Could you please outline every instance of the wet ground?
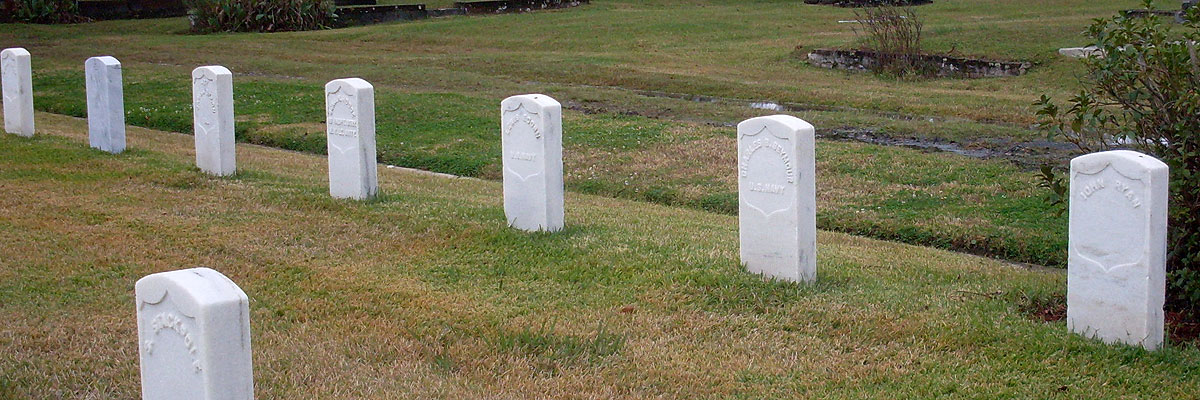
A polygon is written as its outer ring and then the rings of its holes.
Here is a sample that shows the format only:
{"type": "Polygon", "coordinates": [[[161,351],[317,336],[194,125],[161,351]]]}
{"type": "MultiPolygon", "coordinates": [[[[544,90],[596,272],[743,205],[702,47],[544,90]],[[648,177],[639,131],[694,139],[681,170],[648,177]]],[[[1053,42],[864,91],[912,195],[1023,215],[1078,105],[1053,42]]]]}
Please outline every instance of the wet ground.
{"type": "MultiPolygon", "coordinates": [[[[1034,140],[1026,141],[989,137],[960,141],[953,141],[941,138],[910,135],[900,136],[869,128],[848,126],[824,129],[818,128],[816,137],[828,140],[867,143],[879,145],[896,146],[931,152],[947,152],[974,158],[1007,160],[1027,170],[1033,170],[1045,164],[1060,164],[1078,154],[1078,150],[1070,143],[1047,140],[1034,140]]],[[[682,100],[699,103],[792,113],[819,111],[844,111],[869,113],[894,120],[921,120],[931,122],[945,121],[946,118],[843,107],[779,102],[763,100],[751,100],[644,90],[634,90],[611,87],[596,88],[625,90],[643,97],[682,100]]],[[[573,110],[591,114],[598,113],[616,113],[687,122],[695,122],[724,127],[735,127],[738,121],[699,120],[666,112],[657,112],[643,109],[635,111],[629,108],[595,102],[566,101],[563,106],[573,110]]],[[[1016,126],[1007,123],[984,122],[997,125],[1016,126]]]]}
{"type": "Polygon", "coordinates": [[[1030,141],[1015,141],[990,138],[967,143],[914,137],[897,137],[878,133],[868,129],[844,127],[817,132],[817,137],[830,140],[862,142],[881,145],[898,146],[932,152],[948,152],[969,157],[985,159],[1002,159],[1010,161],[1026,170],[1033,170],[1045,164],[1058,164],[1073,157],[1078,152],[1073,144],[1046,140],[1030,141]]]}

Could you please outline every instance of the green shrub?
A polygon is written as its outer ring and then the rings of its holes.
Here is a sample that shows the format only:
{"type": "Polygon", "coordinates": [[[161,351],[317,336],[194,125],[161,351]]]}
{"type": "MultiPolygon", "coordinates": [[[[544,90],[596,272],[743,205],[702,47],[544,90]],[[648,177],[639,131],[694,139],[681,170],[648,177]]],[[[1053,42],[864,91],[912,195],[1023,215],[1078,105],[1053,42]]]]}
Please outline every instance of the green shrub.
{"type": "Polygon", "coordinates": [[[79,9],[76,0],[9,0],[0,2],[0,22],[12,21],[17,22],[54,24],[55,23],[70,23],[81,22],[85,20],[79,13],[79,9]]]}
{"type": "Polygon", "coordinates": [[[329,0],[189,0],[190,16],[193,32],[269,32],[325,29],[335,25],[337,16],[333,2],[329,0]]]}
{"type": "MultiPolygon", "coordinates": [[[[1042,128],[1077,145],[1081,151],[1092,152],[1120,148],[1132,148],[1158,157],[1170,167],[1168,267],[1168,299],[1171,309],[1200,311],[1200,89],[1200,59],[1197,55],[1200,38],[1200,8],[1192,7],[1182,24],[1177,25],[1154,16],[1139,18],[1122,16],[1098,20],[1086,31],[1100,51],[1099,55],[1086,58],[1087,73],[1083,78],[1083,90],[1069,100],[1069,108],[1061,109],[1045,95],[1035,103],[1042,128]]],[[[1150,10],[1151,0],[1144,0],[1144,6],[1150,10]]]]}

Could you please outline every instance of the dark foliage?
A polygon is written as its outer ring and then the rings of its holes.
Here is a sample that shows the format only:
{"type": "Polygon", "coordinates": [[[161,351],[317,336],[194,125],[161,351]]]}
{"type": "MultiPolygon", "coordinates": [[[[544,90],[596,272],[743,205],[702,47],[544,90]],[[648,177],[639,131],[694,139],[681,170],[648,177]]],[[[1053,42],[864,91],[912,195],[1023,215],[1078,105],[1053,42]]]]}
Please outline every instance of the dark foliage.
{"type": "Polygon", "coordinates": [[[932,0],[804,0],[805,3],[809,4],[832,5],[842,7],[869,7],[892,6],[903,6],[920,5],[932,3],[932,0]]]}
{"type": "Polygon", "coordinates": [[[205,33],[210,32],[270,32],[324,29],[335,26],[337,20],[336,9],[331,0],[190,0],[188,4],[190,9],[189,16],[193,31],[205,33]]]}
{"type": "Polygon", "coordinates": [[[86,20],[79,13],[79,9],[76,0],[0,0],[0,22],[17,22],[51,24],[71,23],[82,22],[86,20]]]}
{"type": "MultiPolygon", "coordinates": [[[[1069,100],[1069,107],[1063,109],[1045,96],[1036,102],[1041,127],[1052,134],[1074,143],[1085,153],[1120,148],[1130,148],[1156,156],[1170,167],[1168,270],[1168,304],[1173,310],[1200,311],[1200,90],[1200,60],[1197,56],[1197,43],[1200,39],[1200,8],[1192,7],[1183,24],[1174,24],[1153,15],[1142,18],[1133,18],[1123,15],[1110,19],[1097,20],[1087,32],[1101,52],[1084,60],[1088,70],[1080,92],[1069,100]]],[[[1148,10],[1152,3],[1148,0],[1143,4],[1148,10]]]]}

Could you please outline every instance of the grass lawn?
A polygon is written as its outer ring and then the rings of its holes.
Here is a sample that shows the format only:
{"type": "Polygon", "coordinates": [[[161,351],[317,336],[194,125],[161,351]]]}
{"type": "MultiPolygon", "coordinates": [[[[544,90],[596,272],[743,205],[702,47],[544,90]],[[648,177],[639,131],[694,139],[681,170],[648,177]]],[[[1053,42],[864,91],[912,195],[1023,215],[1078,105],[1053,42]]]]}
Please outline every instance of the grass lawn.
{"type": "Polygon", "coordinates": [[[193,167],[192,137],[136,128],[129,130],[130,152],[114,156],[87,148],[85,121],[39,112],[39,135],[31,139],[0,134],[0,241],[5,244],[0,269],[0,398],[138,398],[133,282],[144,274],[204,265],[226,273],[250,295],[256,390],[259,399],[460,398],[1063,398],[1192,398],[1200,388],[1200,349],[1173,343],[1158,352],[1106,345],[1067,333],[1063,322],[1035,322],[1023,310],[1062,301],[1066,277],[1059,272],[1020,268],[983,258],[830,232],[818,235],[818,283],[808,285],[768,282],[743,272],[737,262],[736,218],[732,216],[569,192],[566,231],[554,234],[525,234],[504,227],[500,184],[389,168],[380,169],[381,197],[368,203],[329,199],[324,157],[239,144],[239,175],[226,179],[207,177],[193,167]]]}
{"type": "MultiPolygon", "coordinates": [[[[854,18],[852,9],[805,5],[797,0],[722,1],[600,0],[579,8],[522,14],[446,18],[313,32],[189,35],[183,18],[133,21],[111,21],[65,26],[0,24],[0,47],[24,46],[34,54],[36,106],[39,110],[81,117],[86,114],[82,60],[106,53],[122,60],[129,124],[186,134],[191,131],[189,72],[198,65],[222,64],[235,72],[239,140],[320,154],[325,152],[321,89],[328,79],[361,75],[377,86],[380,161],[390,164],[494,180],[499,178],[498,101],[512,94],[545,93],[565,103],[566,180],[569,190],[733,214],[736,210],[734,122],[775,112],[747,108],[742,100],[767,100],[800,105],[792,114],[814,123],[820,135],[849,131],[957,142],[966,147],[1010,148],[1014,143],[1039,139],[1029,104],[1043,92],[1063,100],[1077,89],[1080,62],[1056,55],[1057,47],[1084,45],[1081,33],[1091,20],[1139,5],[1136,0],[1055,0],[1035,4],[1002,0],[940,1],[916,8],[926,23],[927,47],[932,51],[1037,62],[1031,73],[1014,78],[905,80],[815,68],[797,58],[806,48],[854,45],[852,26],[836,21],[854,18]],[[663,97],[663,92],[677,97],[712,96],[728,100],[715,102],[663,97]]],[[[1001,161],[988,161],[888,147],[821,141],[817,147],[820,227],[1046,265],[1061,265],[1065,259],[1065,219],[1043,204],[1031,173],[1001,161]]],[[[1178,5],[1162,0],[1163,9],[1178,5]]]]}
{"type": "MultiPolygon", "coordinates": [[[[683,2],[602,0],[580,8],[515,15],[456,17],[317,32],[187,35],[184,19],[103,22],[66,26],[0,25],[0,46],[25,46],[34,53],[36,108],[72,116],[85,116],[82,59],[108,53],[122,59],[129,124],[184,133],[191,132],[189,71],[197,65],[223,64],[235,71],[239,140],[320,154],[325,152],[321,88],[331,78],[361,75],[377,86],[380,161],[390,164],[495,180],[500,176],[496,118],[499,100],[511,94],[541,92],[559,99],[569,109],[565,115],[567,186],[574,192],[641,200],[732,214],[736,212],[734,122],[771,112],[725,103],[699,102],[649,95],[644,90],[809,104],[811,110],[792,113],[817,125],[819,134],[845,128],[942,139],[1000,141],[1033,139],[1027,104],[1044,90],[1061,97],[1070,93],[1079,62],[1054,56],[1055,47],[1077,44],[1087,20],[1133,6],[1136,2],[1059,1],[1037,9],[1004,1],[939,2],[919,9],[928,19],[930,47],[995,57],[1043,60],[1033,74],[1017,78],[974,80],[900,80],[812,68],[794,58],[795,45],[849,45],[855,40],[848,26],[835,22],[853,15],[845,8],[803,5],[798,1],[715,1],[683,2]]],[[[989,161],[889,147],[823,141],[817,146],[820,227],[1046,265],[1060,265],[1065,257],[1065,220],[1043,204],[1030,173],[1001,161],[989,161]]]]}

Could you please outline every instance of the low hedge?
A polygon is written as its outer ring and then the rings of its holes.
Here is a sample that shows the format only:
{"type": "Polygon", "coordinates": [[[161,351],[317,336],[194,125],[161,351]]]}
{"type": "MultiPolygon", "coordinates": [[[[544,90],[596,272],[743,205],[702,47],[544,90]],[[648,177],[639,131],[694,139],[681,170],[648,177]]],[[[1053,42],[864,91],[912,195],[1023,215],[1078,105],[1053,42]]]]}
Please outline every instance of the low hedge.
{"type": "Polygon", "coordinates": [[[190,0],[189,5],[189,16],[193,31],[204,33],[213,32],[273,32],[323,29],[333,27],[337,21],[336,9],[332,1],[326,0],[190,0]]]}
{"type": "Polygon", "coordinates": [[[0,0],[0,22],[10,22],[43,23],[48,24],[80,22],[86,20],[80,15],[77,0],[0,0]]]}

